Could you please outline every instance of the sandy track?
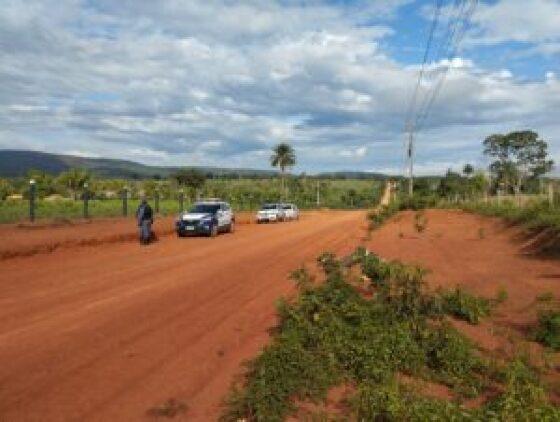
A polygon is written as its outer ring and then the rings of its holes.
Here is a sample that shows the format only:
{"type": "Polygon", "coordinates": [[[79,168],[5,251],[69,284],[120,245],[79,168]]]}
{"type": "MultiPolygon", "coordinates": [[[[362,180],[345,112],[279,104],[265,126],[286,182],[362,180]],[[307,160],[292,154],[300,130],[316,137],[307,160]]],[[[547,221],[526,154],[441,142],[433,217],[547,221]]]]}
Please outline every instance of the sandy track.
{"type": "MultiPolygon", "coordinates": [[[[361,241],[365,221],[363,212],[316,212],[304,216],[299,222],[269,225],[240,225],[235,235],[223,235],[215,239],[198,238],[178,239],[172,236],[162,236],[159,242],[149,247],[141,247],[134,242],[109,243],[77,248],[63,248],[29,257],[14,257],[0,261],[0,362],[0,420],[106,420],[149,420],[147,410],[173,397],[189,406],[177,419],[198,421],[215,420],[219,412],[219,405],[242,361],[255,355],[267,340],[266,328],[274,325],[276,299],[293,291],[292,283],[287,280],[288,272],[305,262],[312,262],[321,251],[349,252],[361,241]]],[[[40,236],[47,241],[57,236],[56,229],[45,229],[40,236]]],[[[91,223],[88,230],[98,231],[106,222],[91,223]]]]}

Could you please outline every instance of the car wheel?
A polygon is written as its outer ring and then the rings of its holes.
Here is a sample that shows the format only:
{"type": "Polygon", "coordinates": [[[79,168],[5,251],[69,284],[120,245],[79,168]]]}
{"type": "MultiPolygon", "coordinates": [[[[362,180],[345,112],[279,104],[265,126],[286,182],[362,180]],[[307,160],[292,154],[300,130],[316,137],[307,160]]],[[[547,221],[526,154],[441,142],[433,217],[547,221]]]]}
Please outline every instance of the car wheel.
{"type": "Polygon", "coordinates": [[[228,228],[227,232],[230,233],[234,233],[235,229],[235,222],[232,220],[229,225],[228,228]]]}
{"type": "Polygon", "coordinates": [[[218,226],[215,224],[214,226],[213,224],[210,230],[209,236],[212,237],[216,237],[218,234],[218,226]]]}

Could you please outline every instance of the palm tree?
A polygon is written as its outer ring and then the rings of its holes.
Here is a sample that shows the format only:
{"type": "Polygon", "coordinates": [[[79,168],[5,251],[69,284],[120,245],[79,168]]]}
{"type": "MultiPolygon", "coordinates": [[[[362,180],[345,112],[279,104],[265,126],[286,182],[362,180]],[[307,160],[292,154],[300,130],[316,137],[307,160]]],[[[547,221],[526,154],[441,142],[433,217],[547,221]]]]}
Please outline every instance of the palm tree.
{"type": "Polygon", "coordinates": [[[273,148],[273,153],[270,158],[271,166],[280,168],[280,173],[282,184],[282,193],[284,196],[285,190],[285,178],[286,170],[296,164],[296,157],[294,149],[290,145],[286,143],[280,143],[273,148]]]}

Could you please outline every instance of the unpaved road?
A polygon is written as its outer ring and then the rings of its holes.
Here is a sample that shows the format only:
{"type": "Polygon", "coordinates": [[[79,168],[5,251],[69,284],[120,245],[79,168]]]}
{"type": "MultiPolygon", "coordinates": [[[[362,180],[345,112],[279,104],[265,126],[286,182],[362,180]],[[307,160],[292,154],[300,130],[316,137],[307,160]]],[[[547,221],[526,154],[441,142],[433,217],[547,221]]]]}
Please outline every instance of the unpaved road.
{"type": "MultiPolygon", "coordinates": [[[[323,250],[347,254],[363,239],[365,221],[363,212],[324,211],[305,214],[299,222],[268,225],[239,225],[236,233],[212,239],[200,238],[178,239],[168,234],[149,247],[141,247],[131,240],[95,241],[95,235],[115,230],[115,223],[91,223],[85,231],[94,236],[82,245],[64,229],[62,247],[50,252],[40,249],[32,256],[5,257],[0,264],[0,421],[136,421],[153,419],[148,410],[173,398],[189,407],[174,420],[204,421],[216,419],[220,411],[220,404],[235,374],[240,374],[242,361],[254,356],[267,340],[267,330],[275,321],[275,300],[294,291],[287,273],[306,262],[311,263],[323,250]]],[[[48,243],[57,238],[57,227],[34,232],[33,242],[21,235],[20,247],[48,243]]]]}

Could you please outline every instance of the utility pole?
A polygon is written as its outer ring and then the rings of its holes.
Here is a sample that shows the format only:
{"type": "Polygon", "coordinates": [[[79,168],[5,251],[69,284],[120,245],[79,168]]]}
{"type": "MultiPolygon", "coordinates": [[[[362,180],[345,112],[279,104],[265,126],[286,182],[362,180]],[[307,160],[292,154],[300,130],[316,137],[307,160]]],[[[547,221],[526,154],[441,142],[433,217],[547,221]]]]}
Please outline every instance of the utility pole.
{"type": "Polygon", "coordinates": [[[318,208],[320,205],[320,182],[321,181],[317,180],[316,189],[316,202],[318,208]]]}
{"type": "Polygon", "coordinates": [[[408,174],[409,172],[409,187],[408,185],[409,196],[412,197],[413,195],[413,186],[414,182],[413,171],[414,159],[413,155],[414,151],[413,134],[411,128],[409,131],[409,136],[407,148],[408,174]]]}

